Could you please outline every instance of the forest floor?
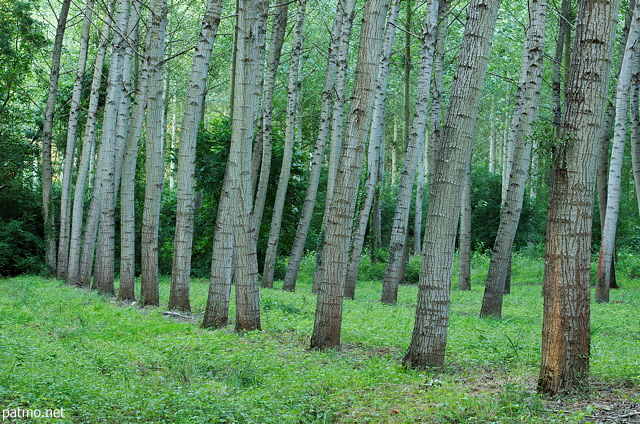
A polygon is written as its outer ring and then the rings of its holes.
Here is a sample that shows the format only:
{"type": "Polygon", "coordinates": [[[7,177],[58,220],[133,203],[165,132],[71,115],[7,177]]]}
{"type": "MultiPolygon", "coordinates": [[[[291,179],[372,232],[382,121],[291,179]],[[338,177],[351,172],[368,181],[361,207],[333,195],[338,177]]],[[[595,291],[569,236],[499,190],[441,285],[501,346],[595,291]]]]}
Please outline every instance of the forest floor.
{"type": "MultiPolygon", "coordinates": [[[[617,277],[622,288],[612,292],[612,302],[592,305],[592,338],[591,375],[583,392],[555,399],[540,397],[535,390],[540,357],[542,263],[539,258],[515,256],[512,293],[506,297],[502,320],[477,318],[488,259],[476,254],[472,266],[472,292],[453,290],[446,365],[442,370],[416,371],[404,368],[400,362],[410,339],[417,287],[401,286],[397,306],[379,304],[380,282],[360,281],[355,300],[345,300],[341,348],[320,352],[307,349],[313,325],[315,297],[310,292],[311,259],[305,266],[296,293],[261,289],[262,330],[240,336],[232,332],[232,326],[215,332],[198,328],[209,284],[203,280],[192,281],[192,314],[167,313],[166,308],[142,308],[84,290],[69,287],[58,281],[30,276],[0,280],[0,408],[7,412],[18,408],[35,409],[64,408],[65,418],[15,419],[7,422],[98,423],[314,423],[640,423],[640,281],[635,273],[637,258],[622,259],[617,277]]],[[[166,306],[169,280],[161,282],[162,304],[166,306]]]]}

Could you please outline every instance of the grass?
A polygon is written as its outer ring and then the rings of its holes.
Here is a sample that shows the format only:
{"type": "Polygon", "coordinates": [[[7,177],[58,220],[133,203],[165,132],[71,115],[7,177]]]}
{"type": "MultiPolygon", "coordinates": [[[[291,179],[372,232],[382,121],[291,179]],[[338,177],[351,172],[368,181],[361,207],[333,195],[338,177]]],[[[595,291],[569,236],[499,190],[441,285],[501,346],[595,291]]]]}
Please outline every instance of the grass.
{"type": "MultiPolygon", "coordinates": [[[[512,294],[506,297],[502,320],[477,319],[488,261],[482,254],[473,258],[472,292],[452,291],[452,309],[445,370],[419,372],[403,368],[400,362],[410,340],[417,290],[416,286],[401,286],[397,306],[379,304],[380,282],[359,282],[355,301],[345,300],[341,349],[319,352],[306,349],[313,326],[315,296],[309,294],[311,261],[307,261],[296,294],[275,290],[261,290],[263,331],[238,336],[230,328],[212,332],[198,328],[198,315],[204,310],[208,283],[194,280],[192,290],[194,320],[178,320],[162,315],[163,309],[121,306],[113,299],[35,276],[0,280],[0,408],[65,408],[65,419],[39,419],[32,422],[79,423],[331,423],[381,422],[490,423],[586,422],[606,405],[640,403],[640,304],[640,282],[627,276],[637,258],[630,256],[620,266],[619,284],[624,288],[612,292],[612,302],[592,305],[592,393],[575,397],[561,405],[541,398],[534,392],[540,357],[542,261],[519,255],[515,256],[512,294]]],[[[162,303],[166,306],[169,280],[161,282],[162,303]]]]}

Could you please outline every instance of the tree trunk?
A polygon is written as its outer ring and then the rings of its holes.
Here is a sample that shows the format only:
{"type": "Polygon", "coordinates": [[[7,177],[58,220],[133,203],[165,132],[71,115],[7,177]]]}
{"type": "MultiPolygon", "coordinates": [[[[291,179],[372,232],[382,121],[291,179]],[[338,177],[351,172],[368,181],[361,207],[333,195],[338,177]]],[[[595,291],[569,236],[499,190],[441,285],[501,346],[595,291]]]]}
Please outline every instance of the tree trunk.
{"type": "MultiPolygon", "coordinates": [[[[278,6],[277,12],[274,18],[270,43],[267,57],[266,70],[266,75],[263,90],[261,133],[256,144],[261,144],[261,163],[259,175],[259,181],[256,194],[255,203],[253,210],[256,232],[259,235],[265,204],[271,168],[272,152],[272,129],[273,99],[275,86],[275,82],[280,61],[281,53],[286,33],[286,29],[288,14],[288,2],[278,6]]],[[[254,161],[259,159],[254,157],[254,161]]]]}
{"type": "Polygon", "coordinates": [[[190,286],[195,197],[194,189],[195,177],[196,144],[199,127],[203,119],[202,113],[206,94],[206,82],[211,55],[220,20],[222,5],[222,0],[208,0],[206,6],[198,41],[193,58],[191,75],[184,107],[179,149],[178,168],[176,225],[175,232],[172,277],[168,308],[177,310],[190,311],[190,300],[189,296],[190,286]]]}
{"type": "Polygon", "coordinates": [[[461,201],[460,229],[459,246],[459,274],[458,289],[465,291],[471,290],[471,232],[472,228],[471,223],[472,214],[471,207],[471,166],[470,162],[464,174],[464,179],[462,188],[461,201]]]}
{"type": "Polygon", "coordinates": [[[632,81],[631,100],[630,104],[631,112],[631,148],[632,168],[634,177],[636,196],[638,204],[638,210],[640,214],[640,54],[636,61],[636,65],[632,81]]]}
{"type": "Polygon", "coordinates": [[[296,115],[299,92],[298,77],[301,65],[300,55],[301,56],[303,40],[303,29],[305,17],[306,0],[298,0],[298,6],[290,64],[287,98],[286,123],[283,157],[273,211],[265,258],[262,280],[262,286],[268,288],[273,287],[277,251],[287,190],[293,157],[296,132],[296,115]]]}
{"type": "Polygon", "coordinates": [[[425,176],[425,153],[429,144],[429,134],[425,132],[425,140],[421,150],[418,154],[417,172],[416,179],[416,186],[414,218],[413,245],[412,251],[416,255],[420,255],[421,251],[422,225],[423,207],[425,176]]]}
{"type": "Polygon", "coordinates": [[[147,31],[151,32],[145,53],[148,66],[148,85],[146,147],[146,178],[144,208],[142,217],[141,240],[141,305],[159,306],[158,263],[158,236],[162,190],[164,177],[164,160],[163,99],[163,65],[167,19],[167,7],[166,0],[153,0],[150,7],[150,20],[147,31]]]}
{"type": "Polygon", "coordinates": [[[344,278],[347,268],[352,221],[355,210],[358,186],[364,155],[365,142],[370,125],[374,94],[374,80],[377,76],[387,14],[388,0],[368,0],[365,6],[354,83],[353,93],[351,98],[345,139],[346,143],[341,153],[333,199],[329,209],[323,249],[326,255],[325,270],[320,276],[319,288],[311,347],[315,349],[323,349],[339,345],[342,314],[342,305],[344,290],[344,278]]]}
{"type": "Polygon", "coordinates": [[[407,249],[409,214],[413,187],[415,179],[418,159],[422,160],[421,154],[424,144],[426,129],[432,69],[435,45],[435,33],[437,24],[438,8],[438,0],[433,0],[428,4],[422,36],[422,51],[416,105],[408,144],[406,148],[403,168],[398,189],[398,195],[390,240],[387,266],[385,270],[381,299],[383,303],[396,303],[398,286],[404,277],[403,268],[403,250],[407,249]]]}
{"type": "Polygon", "coordinates": [[[78,124],[80,112],[80,103],[82,91],[82,85],[85,74],[93,8],[94,0],[88,0],[85,7],[77,68],[70,105],[63,173],[60,212],[60,225],[58,251],[56,270],[58,279],[66,280],[68,270],[71,221],[71,200],[72,178],[76,147],[78,124]]]}
{"type": "Polygon", "coordinates": [[[464,174],[470,161],[470,145],[474,133],[481,88],[486,72],[492,35],[500,1],[472,0],[467,7],[467,21],[461,47],[458,67],[451,91],[450,103],[435,159],[423,249],[415,324],[409,349],[403,360],[409,366],[417,368],[443,365],[448,325],[451,276],[457,226],[459,217],[461,186],[460,175],[464,174]]]}
{"type": "Polygon", "coordinates": [[[631,78],[636,64],[637,50],[637,44],[640,38],[640,5],[634,5],[633,15],[619,75],[616,94],[615,119],[614,133],[607,187],[606,213],[602,229],[602,239],[598,262],[598,268],[596,280],[596,294],[595,298],[597,302],[608,302],[612,278],[611,273],[620,203],[620,198],[622,171],[629,103],[629,93],[631,89],[631,78]]]}
{"type": "MultiPolygon", "coordinates": [[[[111,25],[111,21],[109,17],[113,16],[115,2],[113,1],[109,4],[108,17],[102,28],[94,66],[93,77],[89,97],[89,102],[82,149],[74,193],[69,250],[69,259],[67,275],[67,280],[70,285],[80,285],[89,286],[88,281],[80,279],[81,261],[81,251],[91,245],[91,257],[93,257],[93,245],[95,241],[95,237],[91,240],[84,239],[86,244],[82,245],[82,237],[85,191],[88,184],[90,164],[92,160],[96,134],[96,127],[104,62],[109,44],[111,25]]],[[[94,198],[98,193],[93,193],[94,198]]]]}
{"type": "Polygon", "coordinates": [[[493,247],[480,316],[483,317],[492,316],[500,318],[502,311],[503,294],[509,268],[512,248],[523,206],[526,184],[530,163],[532,146],[529,137],[532,131],[532,123],[537,117],[542,80],[547,4],[547,0],[529,0],[529,19],[523,52],[518,90],[509,133],[510,142],[513,146],[514,152],[508,186],[503,204],[498,231],[493,247]]]}
{"type": "Polygon", "coordinates": [[[450,0],[444,0],[439,2],[438,17],[438,26],[436,30],[436,41],[434,57],[434,70],[433,81],[431,87],[431,94],[432,98],[431,105],[431,143],[429,155],[429,176],[431,181],[431,175],[434,168],[434,161],[440,142],[441,112],[441,105],[443,97],[443,75],[444,67],[445,47],[449,9],[450,0]]]}
{"type": "Polygon", "coordinates": [[[59,14],[52,53],[51,68],[48,87],[48,92],[44,115],[42,147],[42,198],[45,235],[45,261],[48,269],[51,273],[56,273],[56,247],[54,217],[51,199],[53,183],[52,152],[53,132],[53,125],[58,87],[63,40],[71,1],[63,0],[59,14]]]}
{"type": "Polygon", "coordinates": [[[589,370],[590,324],[590,274],[591,222],[598,153],[593,141],[598,137],[605,109],[615,31],[618,2],[606,0],[580,1],[565,104],[559,141],[552,149],[552,163],[547,225],[547,248],[543,288],[544,304],[542,343],[542,358],[538,383],[539,390],[544,393],[557,394],[570,390],[586,382],[589,370]]]}
{"type": "Polygon", "coordinates": [[[365,237],[375,194],[379,180],[380,160],[381,156],[380,152],[384,137],[384,114],[389,72],[389,63],[392,52],[395,32],[395,24],[399,10],[399,0],[392,0],[389,16],[387,20],[386,33],[379,68],[373,109],[368,151],[368,173],[365,185],[366,196],[358,218],[358,224],[354,231],[349,264],[346,276],[345,287],[345,297],[352,299],[354,298],[360,262],[363,250],[365,237]]]}

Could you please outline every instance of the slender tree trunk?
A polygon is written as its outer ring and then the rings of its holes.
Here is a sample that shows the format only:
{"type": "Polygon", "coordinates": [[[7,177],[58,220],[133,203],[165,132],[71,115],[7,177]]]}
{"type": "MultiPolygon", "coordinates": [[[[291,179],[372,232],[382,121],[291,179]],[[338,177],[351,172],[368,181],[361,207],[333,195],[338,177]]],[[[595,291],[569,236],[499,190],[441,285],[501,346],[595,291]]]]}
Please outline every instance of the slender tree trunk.
{"type": "Polygon", "coordinates": [[[141,237],[141,297],[142,305],[148,305],[159,306],[158,263],[158,236],[161,200],[164,176],[164,141],[163,118],[163,65],[167,19],[167,5],[166,0],[153,0],[150,7],[150,20],[147,31],[151,32],[145,53],[148,66],[148,87],[146,139],[146,174],[145,197],[142,220],[141,237]]]}
{"type": "Polygon", "coordinates": [[[628,116],[629,100],[629,93],[631,89],[631,79],[636,64],[637,50],[637,44],[640,39],[640,7],[634,4],[633,15],[619,75],[616,97],[614,134],[607,188],[606,212],[602,232],[602,241],[599,255],[596,282],[596,302],[608,302],[612,278],[611,272],[615,245],[615,238],[619,213],[622,169],[626,136],[626,125],[628,116]]]}
{"type": "Polygon", "coordinates": [[[60,215],[60,226],[57,263],[56,270],[58,279],[66,280],[68,270],[71,221],[71,202],[72,178],[76,147],[78,124],[80,112],[80,100],[82,92],[82,85],[86,68],[88,48],[89,43],[94,0],[88,0],[85,7],[77,69],[72,92],[67,130],[67,136],[63,170],[60,215]]]}
{"type": "Polygon", "coordinates": [[[368,0],[365,6],[360,38],[353,93],[350,103],[345,140],[346,144],[342,150],[332,202],[329,211],[323,249],[326,255],[325,270],[320,277],[319,288],[311,347],[315,349],[324,349],[340,344],[340,336],[344,287],[344,278],[347,268],[352,221],[355,210],[358,186],[364,155],[364,146],[371,120],[371,112],[375,93],[373,81],[378,74],[379,62],[387,14],[388,0],[368,0]]]}
{"type": "Polygon", "coordinates": [[[71,1],[63,0],[58,19],[52,54],[51,71],[49,79],[47,100],[45,106],[45,110],[43,128],[42,151],[42,198],[45,233],[46,264],[49,272],[56,273],[56,246],[53,207],[51,200],[53,181],[52,155],[53,125],[58,87],[63,40],[71,1]]]}
{"type": "Polygon", "coordinates": [[[396,303],[398,286],[404,277],[403,249],[408,249],[407,240],[411,196],[416,174],[418,159],[422,160],[421,154],[425,139],[431,79],[432,72],[438,11],[438,0],[433,0],[428,3],[422,37],[422,50],[418,89],[418,93],[409,142],[406,149],[404,163],[398,190],[398,195],[390,240],[387,266],[385,270],[381,299],[382,303],[396,303]]]}
{"type": "Polygon", "coordinates": [[[429,175],[431,181],[431,174],[434,167],[434,159],[440,144],[441,108],[443,96],[443,89],[444,85],[443,80],[445,49],[448,22],[447,18],[449,11],[449,0],[444,0],[439,2],[438,17],[438,26],[436,30],[436,42],[434,55],[434,68],[433,81],[431,87],[431,94],[432,98],[431,103],[431,144],[429,154],[429,175]]]}
{"type": "Polygon", "coordinates": [[[303,36],[303,29],[305,17],[306,0],[298,0],[298,6],[290,64],[287,99],[286,122],[283,157],[274,206],[264,265],[262,280],[262,287],[273,288],[277,251],[287,190],[293,157],[296,132],[296,116],[299,93],[298,77],[301,64],[300,56],[302,52],[303,36]]]}
{"type": "Polygon", "coordinates": [[[509,135],[510,142],[514,147],[514,152],[509,181],[502,210],[500,222],[492,253],[480,316],[484,317],[488,316],[501,317],[504,289],[510,264],[511,252],[523,205],[528,171],[531,159],[531,143],[528,139],[532,131],[532,123],[537,117],[542,80],[547,4],[547,0],[529,0],[529,19],[523,52],[519,84],[509,135]]]}
{"type": "Polygon", "coordinates": [[[460,206],[461,184],[459,176],[464,174],[470,160],[470,145],[474,133],[481,88],[486,72],[491,41],[500,1],[472,0],[467,7],[467,20],[461,47],[458,68],[451,91],[450,102],[438,149],[436,154],[430,194],[430,201],[425,230],[415,324],[409,349],[403,361],[411,367],[420,368],[443,365],[448,325],[452,265],[460,206]]]}
{"type": "Polygon", "coordinates": [[[564,141],[553,148],[547,227],[547,247],[543,288],[544,302],[542,345],[542,358],[537,389],[544,393],[557,394],[575,388],[584,383],[589,371],[590,333],[590,254],[593,195],[596,176],[598,153],[593,141],[599,134],[605,109],[615,31],[618,2],[605,0],[580,1],[567,90],[567,96],[559,139],[564,141]]]}
{"type": "Polygon", "coordinates": [[[125,91],[130,78],[130,59],[128,64],[129,69],[125,71],[127,64],[125,58],[125,46],[127,42],[123,36],[127,31],[129,19],[130,1],[122,0],[118,5],[115,27],[115,34],[112,42],[113,46],[109,74],[107,84],[107,91],[104,109],[103,125],[98,156],[100,169],[100,185],[96,186],[99,191],[99,218],[93,288],[103,293],[115,295],[114,279],[115,229],[116,177],[118,165],[118,134],[123,132],[124,119],[128,119],[129,110],[124,98],[129,95],[125,91]]]}
{"type": "Polygon", "coordinates": [[[336,9],[336,15],[332,29],[330,47],[329,47],[321,107],[319,118],[320,123],[315,147],[312,156],[310,173],[307,190],[300,219],[297,228],[282,290],[294,291],[300,265],[304,252],[305,245],[317,196],[323,160],[331,122],[330,118],[332,106],[333,93],[335,85],[337,61],[337,53],[342,40],[341,34],[343,23],[349,19],[353,19],[353,10],[356,2],[352,0],[339,0],[336,9]]]}
{"type": "Polygon", "coordinates": [[[470,162],[464,174],[464,179],[462,187],[461,202],[460,228],[459,247],[459,274],[458,289],[465,291],[471,290],[471,233],[472,228],[471,223],[472,214],[471,207],[471,164],[470,162]]]}
{"type": "Polygon", "coordinates": [[[631,110],[631,148],[632,168],[634,177],[636,196],[638,204],[638,210],[640,214],[640,56],[639,54],[636,60],[636,65],[632,79],[632,85],[630,106],[631,110]]]}
{"type": "MultiPolygon", "coordinates": [[[[272,129],[273,99],[275,87],[275,83],[285,36],[288,16],[288,3],[284,3],[278,7],[276,16],[274,18],[270,43],[267,57],[266,70],[266,74],[263,91],[261,131],[260,136],[256,143],[261,145],[261,153],[262,157],[260,163],[259,183],[257,189],[255,203],[253,210],[257,235],[259,235],[266,199],[271,168],[272,152],[272,129]]],[[[254,160],[259,159],[254,156],[254,160]]]]}
{"type": "Polygon", "coordinates": [[[95,148],[96,128],[103,68],[109,44],[112,21],[109,17],[113,16],[116,1],[111,1],[107,15],[108,17],[102,28],[99,47],[94,65],[94,70],[84,135],[83,146],[74,193],[74,199],[69,254],[68,280],[69,284],[90,287],[91,272],[97,227],[97,209],[99,194],[97,190],[93,191],[85,225],[84,238],[82,228],[85,189],[88,184],[89,176],[95,148]]]}
{"type": "Polygon", "coordinates": [[[380,160],[381,156],[380,152],[384,137],[384,114],[389,72],[389,63],[392,52],[395,32],[395,24],[399,10],[399,0],[392,0],[386,28],[386,33],[379,67],[369,140],[368,155],[368,173],[366,183],[366,196],[358,218],[358,224],[354,231],[350,256],[349,266],[347,272],[345,284],[345,297],[353,299],[354,297],[360,262],[363,250],[366,231],[369,222],[370,214],[379,180],[380,160]]]}
{"type": "Polygon", "coordinates": [[[195,179],[196,142],[200,124],[203,119],[202,113],[206,92],[206,82],[211,55],[220,20],[222,5],[222,0],[208,0],[206,6],[198,41],[193,58],[191,75],[184,107],[179,149],[178,168],[176,225],[175,232],[172,277],[168,308],[186,311],[190,311],[190,297],[189,299],[195,199],[194,187],[195,179]]]}
{"type": "Polygon", "coordinates": [[[422,226],[423,206],[425,175],[425,152],[427,151],[430,140],[428,131],[425,135],[425,140],[421,150],[418,154],[417,172],[416,179],[416,186],[414,218],[413,245],[412,251],[416,255],[420,255],[421,251],[422,226]]]}

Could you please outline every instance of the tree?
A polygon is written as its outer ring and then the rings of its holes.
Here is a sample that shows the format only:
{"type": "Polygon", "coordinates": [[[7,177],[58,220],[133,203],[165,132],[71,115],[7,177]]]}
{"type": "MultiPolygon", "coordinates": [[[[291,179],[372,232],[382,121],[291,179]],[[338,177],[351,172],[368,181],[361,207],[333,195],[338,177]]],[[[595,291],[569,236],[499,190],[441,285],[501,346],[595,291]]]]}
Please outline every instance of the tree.
{"type": "Polygon", "coordinates": [[[407,244],[408,234],[409,211],[412,191],[415,180],[418,160],[422,160],[422,154],[426,130],[433,60],[435,45],[435,33],[437,25],[438,7],[438,1],[431,0],[428,4],[422,35],[422,48],[418,88],[418,96],[405,155],[404,163],[398,190],[398,195],[390,240],[388,261],[384,276],[381,300],[384,303],[396,303],[398,286],[403,277],[404,251],[408,248],[407,244]]]}
{"type": "Polygon", "coordinates": [[[560,129],[560,136],[552,147],[551,181],[548,206],[546,254],[545,259],[542,354],[538,388],[542,393],[557,394],[579,386],[588,374],[590,343],[590,253],[592,209],[598,153],[592,141],[598,136],[605,110],[618,5],[618,1],[590,0],[579,3],[565,106],[560,129]]]}
{"type": "Polygon", "coordinates": [[[353,92],[350,105],[345,136],[345,142],[340,159],[332,202],[328,212],[327,225],[324,241],[325,265],[318,284],[319,290],[311,346],[317,350],[339,345],[342,314],[342,303],[344,291],[344,278],[347,268],[352,221],[355,210],[358,186],[364,155],[364,146],[371,119],[371,113],[374,97],[374,80],[378,73],[378,66],[387,13],[388,0],[368,0],[365,7],[360,39],[353,92]]]}
{"type": "Polygon", "coordinates": [[[192,70],[185,103],[180,137],[177,190],[177,204],[172,277],[168,308],[189,311],[190,307],[189,293],[190,289],[191,265],[195,195],[194,189],[196,145],[198,130],[202,119],[203,105],[206,93],[206,82],[211,55],[220,19],[222,4],[222,0],[208,0],[206,6],[203,21],[193,58],[192,70]]]}
{"type": "Polygon", "coordinates": [[[146,61],[148,65],[148,83],[146,153],[146,174],[145,197],[141,233],[141,290],[142,304],[159,306],[158,267],[158,230],[160,215],[161,198],[164,176],[164,150],[163,109],[163,70],[166,26],[167,20],[167,7],[166,0],[153,0],[150,6],[150,18],[147,31],[151,33],[148,39],[149,43],[145,49],[146,61]]]}
{"type": "Polygon", "coordinates": [[[547,0],[529,0],[529,17],[522,56],[520,76],[513,115],[509,133],[509,144],[513,146],[514,152],[508,186],[503,204],[499,228],[493,247],[480,316],[485,317],[490,316],[501,317],[503,296],[511,259],[511,252],[521,213],[524,200],[526,180],[531,159],[532,144],[529,137],[532,132],[532,124],[537,115],[541,88],[544,53],[544,40],[547,4],[547,0]]]}
{"type": "Polygon", "coordinates": [[[474,134],[481,88],[486,72],[492,35],[497,16],[499,1],[472,0],[467,7],[467,17],[457,71],[451,91],[449,107],[434,160],[429,203],[422,253],[418,298],[414,328],[409,349],[403,360],[407,365],[417,368],[443,366],[448,325],[451,273],[460,205],[461,186],[460,175],[464,174],[470,160],[470,144],[474,134]]]}
{"type": "Polygon", "coordinates": [[[616,95],[614,134],[607,188],[606,212],[602,230],[602,239],[598,261],[598,270],[596,280],[596,302],[608,302],[612,278],[612,268],[616,234],[620,204],[620,193],[622,173],[622,164],[624,157],[624,150],[626,138],[626,125],[628,116],[629,100],[629,95],[631,88],[631,81],[638,55],[637,44],[640,39],[640,4],[636,4],[633,10],[633,14],[619,74],[616,95]]]}

